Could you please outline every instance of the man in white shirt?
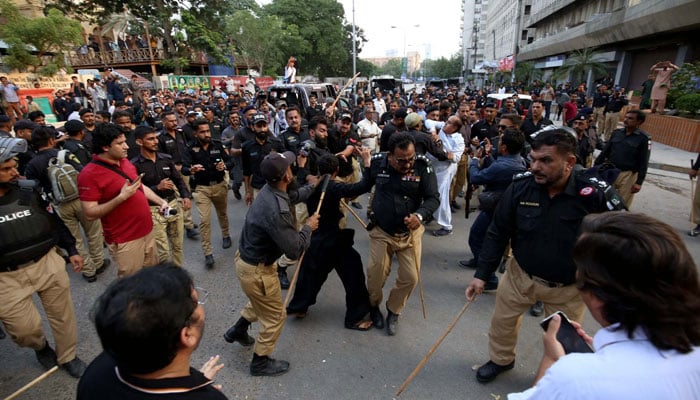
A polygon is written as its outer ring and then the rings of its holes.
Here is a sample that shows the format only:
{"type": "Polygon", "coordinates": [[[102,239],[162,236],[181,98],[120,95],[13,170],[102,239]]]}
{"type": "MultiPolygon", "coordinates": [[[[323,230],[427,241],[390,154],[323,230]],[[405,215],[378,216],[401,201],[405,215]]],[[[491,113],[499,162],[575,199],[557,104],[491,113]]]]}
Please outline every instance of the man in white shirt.
{"type": "Polygon", "coordinates": [[[696,266],[684,243],[674,228],[649,216],[626,212],[610,212],[585,216],[581,228],[581,234],[574,248],[573,257],[578,269],[576,285],[591,315],[604,327],[592,338],[584,333],[579,324],[572,322],[579,335],[595,348],[595,353],[573,353],[566,355],[556,336],[562,322],[558,316],[553,317],[544,336],[544,355],[533,387],[524,392],[509,395],[508,400],[541,399],[700,399],[700,291],[700,283],[696,266]]]}
{"type": "Polygon", "coordinates": [[[439,134],[439,138],[442,143],[443,148],[447,153],[448,159],[445,161],[433,161],[437,177],[438,185],[438,190],[440,194],[440,206],[434,214],[434,218],[441,227],[440,229],[433,231],[434,236],[444,236],[452,234],[451,213],[449,194],[452,181],[456,173],[458,164],[465,149],[465,145],[463,137],[460,132],[462,125],[461,119],[457,116],[451,116],[445,123],[439,134]]]}
{"type": "Polygon", "coordinates": [[[371,107],[366,107],[364,111],[364,119],[357,124],[358,132],[363,146],[369,148],[372,154],[377,152],[377,139],[382,131],[374,120],[375,112],[371,107]]]}

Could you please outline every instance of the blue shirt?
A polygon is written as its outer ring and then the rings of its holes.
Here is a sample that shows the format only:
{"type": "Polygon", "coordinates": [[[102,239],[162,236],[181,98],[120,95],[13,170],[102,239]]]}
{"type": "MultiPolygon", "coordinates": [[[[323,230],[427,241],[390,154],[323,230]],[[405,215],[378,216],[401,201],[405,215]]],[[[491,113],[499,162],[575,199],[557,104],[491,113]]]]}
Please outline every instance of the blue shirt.
{"type": "Polygon", "coordinates": [[[486,158],[483,166],[479,168],[478,159],[472,158],[469,171],[470,177],[470,183],[476,185],[485,185],[485,191],[505,191],[512,181],[514,174],[526,171],[526,164],[523,158],[518,154],[516,155],[502,155],[492,161],[491,157],[486,158]]]}

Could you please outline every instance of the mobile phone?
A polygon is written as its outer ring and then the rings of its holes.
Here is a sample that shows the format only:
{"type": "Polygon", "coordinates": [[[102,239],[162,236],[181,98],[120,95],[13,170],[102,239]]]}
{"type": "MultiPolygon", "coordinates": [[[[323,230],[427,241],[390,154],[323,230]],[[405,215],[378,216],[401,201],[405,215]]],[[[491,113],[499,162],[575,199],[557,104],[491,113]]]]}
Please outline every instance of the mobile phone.
{"type": "Polygon", "coordinates": [[[558,311],[547,317],[540,322],[540,326],[546,331],[553,316],[558,314],[560,316],[561,322],[559,330],[557,333],[557,339],[562,345],[566,354],[573,353],[590,353],[594,352],[591,348],[577,332],[566,315],[562,311],[558,311]]]}

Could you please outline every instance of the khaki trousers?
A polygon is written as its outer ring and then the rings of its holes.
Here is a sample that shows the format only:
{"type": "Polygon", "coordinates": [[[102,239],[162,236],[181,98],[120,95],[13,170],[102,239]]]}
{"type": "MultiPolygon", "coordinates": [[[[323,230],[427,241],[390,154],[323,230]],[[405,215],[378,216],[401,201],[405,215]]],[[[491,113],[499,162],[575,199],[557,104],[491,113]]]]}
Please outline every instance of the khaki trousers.
{"type": "Polygon", "coordinates": [[[276,265],[252,265],[242,260],[237,251],[235,257],[236,273],[243,291],[249,300],[240,314],[250,323],[260,321],[260,327],[254,348],[254,352],[260,356],[267,356],[273,352],[286,319],[286,311],[283,307],[281,295],[281,290],[276,265]]]}
{"type": "Polygon", "coordinates": [[[604,129],[605,123],[605,106],[601,106],[603,107],[594,107],[593,109],[593,113],[594,119],[596,123],[596,127],[598,131],[602,131],[604,129]]]}
{"type": "Polygon", "coordinates": [[[173,209],[177,210],[177,214],[169,217],[166,217],[161,214],[159,206],[150,206],[153,223],[153,230],[154,238],[157,247],[158,261],[160,263],[166,262],[171,259],[177,266],[182,266],[184,257],[183,249],[184,231],[184,223],[183,210],[177,198],[169,202],[169,206],[173,209]]]}
{"type": "Polygon", "coordinates": [[[618,176],[614,183],[615,188],[624,201],[628,209],[631,209],[631,205],[634,199],[634,195],[631,191],[632,186],[635,184],[638,176],[638,172],[628,171],[622,171],[618,176]]]}
{"type": "Polygon", "coordinates": [[[619,112],[611,113],[613,112],[609,112],[605,114],[605,122],[603,132],[603,137],[605,142],[609,141],[612,133],[617,127],[619,120],[619,112]]]}
{"type": "Polygon", "coordinates": [[[696,180],[695,185],[695,189],[692,206],[693,214],[693,222],[696,224],[700,225],[700,184],[698,180],[696,180]]]}
{"type": "Polygon", "coordinates": [[[70,285],[63,258],[53,249],[32,265],[14,271],[0,273],[0,318],[13,341],[20,346],[40,350],[45,346],[46,338],[42,329],[41,316],[33,301],[33,294],[37,293],[45,312],[56,343],[56,351],[59,363],[67,363],[76,357],[77,325],[70,290],[70,285]]]}
{"type": "Polygon", "coordinates": [[[217,184],[206,186],[202,185],[198,185],[193,195],[199,216],[200,224],[200,230],[202,249],[205,256],[212,254],[211,239],[211,206],[213,203],[222,233],[222,238],[226,237],[230,237],[229,230],[229,223],[227,213],[227,200],[228,190],[226,182],[223,181],[217,184]]]}
{"type": "Polygon", "coordinates": [[[103,233],[100,219],[90,221],[84,215],[79,198],[71,201],[58,204],[54,207],[57,213],[76,240],[76,248],[85,261],[84,266],[82,271],[85,276],[94,276],[96,269],[102,267],[104,261],[103,238],[103,233]],[[87,241],[87,249],[86,249],[81,228],[85,233],[85,237],[87,241]]]}
{"type": "Polygon", "coordinates": [[[391,256],[396,255],[398,263],[397,279],[389,295],[387,302],[387,308],[396,314],[400,314],[404,307],[408,298],[417,284],[422,249],[421,241],[425,229],[422,225],[411,234],[401,237],[390,235],[377,226],[369,232],[370,244],[370,258],[367,270],[367,285],[370,297],[370,303],[372,307],[377,307],[382,302],[384,284],[391,271],[391,256]],[[419,259],[415,261],[414,247],[419,259]]]}
{"type": "MultiPolygon", "coordinates": [[[[305,222],[309,215],[307,207],[305,203],[296,203],[295,206],[295,213],[296,227],[299,231],[305,222]]],[[[291,259],[284,254],[278,260],[279,267],[286,268],[297,264],[297,260],[291,259]]]]}
{"type": "Polygon", "coordinates": [[[563,311],[570,319],[580,322],[583,317],[585,306],[575,285],[571,285],[559,288],[551,288],[534,281],[523,271],[512,256],[508,261],[506,272],[502,279],[496,295],[496,302],[489,332],[489,351],[491,361],[499,365],[507,365],[515,359],[515,350],[518,333],[522,320],[522,315],[533,304],[538,300],[544,303],[545,316],[557,311],[563,311]]]}
{"type": "Polygon", "coordinates": [[[468,170],[468,157],[464,152],[458,164],[456,173],[452,181],[450,192],[450,203],[455,201],[459,193],[464,187],[466,183],[467,174],[468,170]]]}
{"type": "MultiPolygon", "coordinates": [[[[184,227],[187,229],[193,229],[194,227],[194,222],[192,216],[192,208],[189,209],[183,212],[183,219],[184,227]]],[[[190,177],[186,176],[183,176],[183,179],[188,189],[189,190],[191,194],[192,192],[190,184],[190,177]]],[[[180,197],[180,203],[182,206],[182,200],[180,197]]]]}
{"type": "Polygon", "coordinates": [[[128,242],[116,244],[109,244],[108,247],[112,259],[117,266],[117,273],[120,278],[130,275],[145,267],[156,265],[158,263],[157,248],[153,231],[143,237],[128,242]]]}

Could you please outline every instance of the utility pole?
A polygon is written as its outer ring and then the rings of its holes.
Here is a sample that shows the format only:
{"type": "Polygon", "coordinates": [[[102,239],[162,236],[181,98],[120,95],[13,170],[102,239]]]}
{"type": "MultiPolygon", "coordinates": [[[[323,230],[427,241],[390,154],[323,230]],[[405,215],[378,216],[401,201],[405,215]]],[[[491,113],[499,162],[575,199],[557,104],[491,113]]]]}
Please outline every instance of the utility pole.
{"type": "MultiPolygon", "coordinates": [[[[356,60],[357,56],[356,45],[356,36],[355,13],[355,4],[354,0],[352,2],[352,44],[353,56],[352,63],[353,69],[352,68],[353,76],[357,75],[356,74],[356,60]]],[[[355,93],[356,85],[354,80],[352,86],[352,91],[354,95],[355,93]]]]}

